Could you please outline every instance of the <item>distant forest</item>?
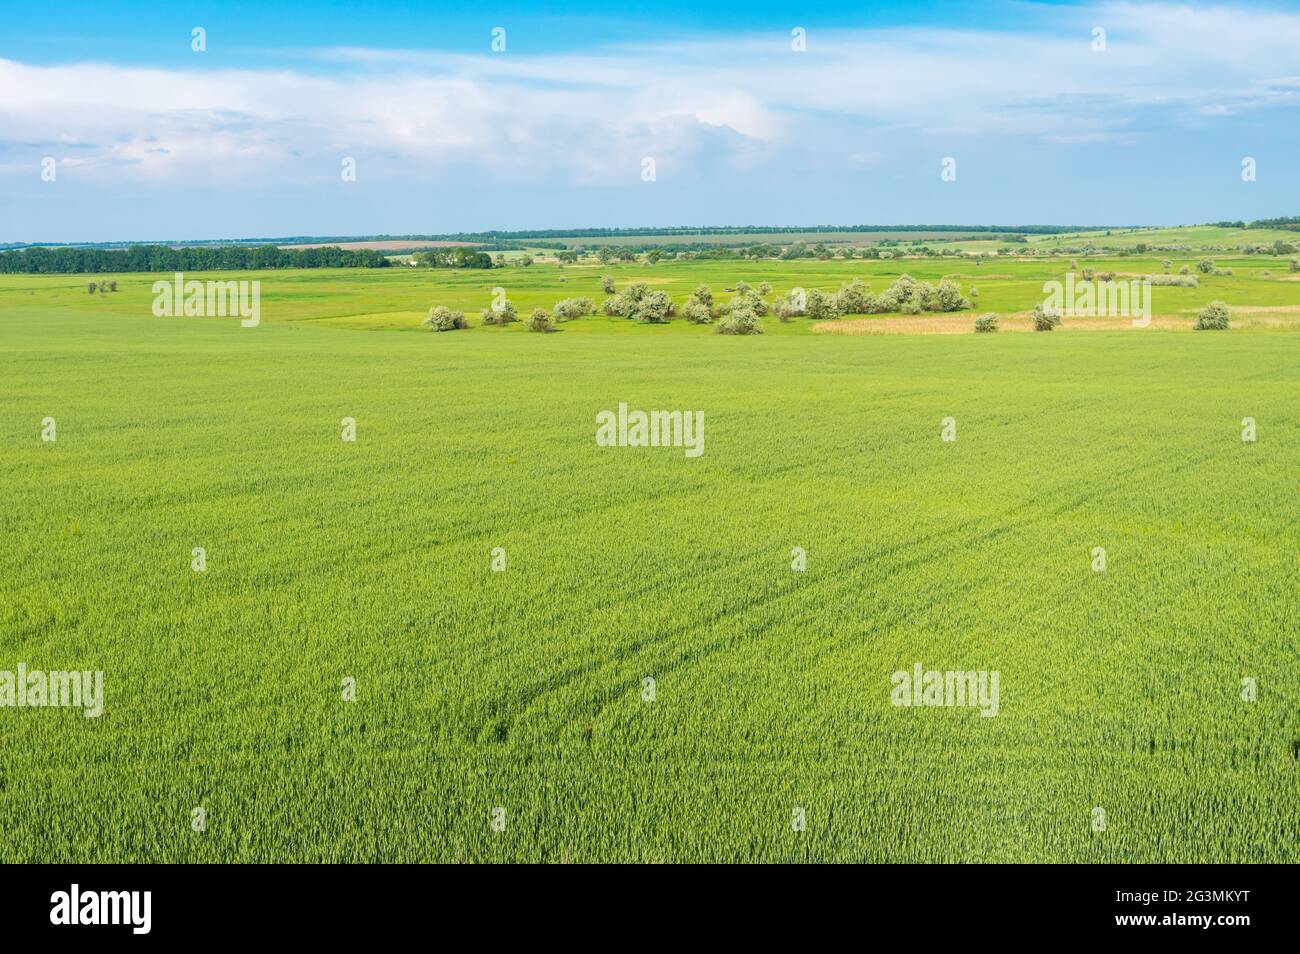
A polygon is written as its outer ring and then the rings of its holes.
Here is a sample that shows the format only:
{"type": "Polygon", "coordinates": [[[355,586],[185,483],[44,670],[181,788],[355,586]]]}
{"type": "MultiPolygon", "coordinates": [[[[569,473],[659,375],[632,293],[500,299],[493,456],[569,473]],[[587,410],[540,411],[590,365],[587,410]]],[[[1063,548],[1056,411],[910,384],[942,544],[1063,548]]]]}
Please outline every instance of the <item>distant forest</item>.
{"type": "Polygon", "coordinates": [[[109,273],[346,267],[373,268],[387,267],[389,262],[384,253],[376,250],[345,250],[335,247],[299,249],[282,249],[273,245],[253,246],[213,246],[173,248],[163,245],[136,245],[123,249],[111,249],[82,247],[31,247],[0,253],[0,273],[109,273]]]}
{"type": "Polygon", "coordinates": [[[1212,223],[1217,226],[1222,227],[1244,229],[1276,229],[1295,230],[1300,229],[1300,215],[1257,220],[1251,222],[1237,221],[1225,221],[1212,223]]]}

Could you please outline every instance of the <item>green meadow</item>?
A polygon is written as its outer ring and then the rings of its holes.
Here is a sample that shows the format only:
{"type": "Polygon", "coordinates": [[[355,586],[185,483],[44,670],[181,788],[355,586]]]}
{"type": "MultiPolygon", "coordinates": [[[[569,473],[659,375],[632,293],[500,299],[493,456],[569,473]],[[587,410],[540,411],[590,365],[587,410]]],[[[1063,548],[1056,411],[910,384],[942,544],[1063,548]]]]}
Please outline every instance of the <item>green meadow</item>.
{"type": "MultiPolygon", "coordinates": [[[[855,318],[867,334],[827,334],[806,319],[763,319],[765,335],[729,338],[677,319],[660,327],[589,315],[546,335],[477,323],[498,285],[526,313],[578,294],[601,302],[600,276],[649,282],[681,302],[698,283],[771,282],[774,293],[862,278],[879,291],[900,274],[979,287],[976,314],[1026,315],[1068,259],[708,262],[437,271],[401,267],[186,277],[261,280],[261,323],[151,315],[153,275],[116,275],[119,292],[87,295],[85,276],[0,275],[0,670],[102,670],[104,713],[92,719],[76,708],[0,707],[0,862],[513,861],[1300,862],[1300,569],[1300,284],[1284,258],[1214,255],[1233,275],[1202,276],[1199,288],[1153,288],[1156,327],[1082,332],[1086,318],[1051,333],[869,334],[890,316],[855,318]],[[704,454],[691,460],[677,447],[598,447],[596,416],[619,406],[704,412],[704,454]],[[997,716],[969,706],[896,706],[891,677],[922,668],[999,673],[997,716]],[[433,334],[419,323],[433,304],[467,310],[474,328],[433,334]],[[1234,308],[1229,332],[1191,332],[1195,311],[1214,298],[1234,308]]],[[[1161,271],[1158,255],[1080,262],[1128,276],[1161,271]]]]}
{"type": "MultiPolygon", "coordinates": [[[[1160,254],[1120,257],[1073,257],[974,259],[695,261],[603,265],[591,263],[560,266],[553,262],[497,269],[429,269],[400,266],[384,269],[314,269],[187,274],[186,279],[260,280],[262,321],[427,333],[421,325],[431,306],[442,305],[467,312],[474,336],[527,333],[521,324],[478,328],[478,312],[491,304],[494,288],[502,288],[524,318],[534,308],[550,309],[559,299],[587,295],[598,307],[606,297],[601,288],[601,276],[612,276],[620,288],[639,281],[671,294],[679,308],[698,284],[709,284],[720,303],[732,297],[724,290],[740,281],[771,283],[773,298],[800,287],[834,292],[841,284],[858,277],[879,293],[903,273],[933,284],[946,277],[958,281],[964,291],[979,290],[973,309],[958,314],[968,327],[983,312],[1025,317],[1044,298],[1043,283],[1086,268],[1113,273],[1118,282],[1162,273],[1164,260],[1172,262],[1172,272],[1208,257],[1232,275],[1197,275],[1198,287],[1152,287],[1153,316],[1190,330],[1198,310],[1211,300],[1223,300],[1232,307],[1234,328],[1300,328],[1300,272],[1291,271],[1286,257],[1199,253],[1192,255],[1160,254]]],[[[117,274],[113,275],[0,275],[0,311],[37,314],[42,318],[64,310],[111,319],[150,316],[154,281],[172,282],[172,275],[117,274]],[[119,292],[88,295],[87,278],[118,280],[119,292]]],[[[649,327],[598,314],[559,326],[562,335],[613,334],[654,337],[711,335],[714,328],[680,321],[649,327]]],[[[812,321],[782,323],[770,316],[764,320],[765,334],[805,336],[819,333],[812,321]]],[[[888,316],[851,316],[844,321],[875,322],[885,329],[888,316]]],[[[1089,328],[1089,318],[1067,321],[1063,330],[1089,328]]]]}

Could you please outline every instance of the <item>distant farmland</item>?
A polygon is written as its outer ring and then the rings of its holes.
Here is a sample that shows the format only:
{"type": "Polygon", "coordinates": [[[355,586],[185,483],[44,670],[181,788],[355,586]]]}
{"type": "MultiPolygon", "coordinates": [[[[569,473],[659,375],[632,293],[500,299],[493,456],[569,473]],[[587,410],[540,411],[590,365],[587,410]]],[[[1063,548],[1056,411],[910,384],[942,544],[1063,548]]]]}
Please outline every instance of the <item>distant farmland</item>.
{"type": "Polygon", "coordinates": [[[336,247],[346,250],[372,250],[388,252],[398,252],[436,248],[473,246],[480,243],[471,242],[382,240],[375,241],[326,242],[278,245],[284,249],[307,249],[327,247],[336,247]]]}
{"type": "MultiPolygon", "coordinates": [[[[736,233],[725,233],[709,231],[655,235],[620,234],[616,235],[568,236],[560,238],[568,247],[614,245],[673,245],[698,243],[731,246],[762,244],[786,244],[796,242],[812,244],[840,245],[844,244],[867,245],[885,241],[917,241],[994,239],[1020,233],[1009,230],[1005,233],[981,231],[962,232],[944,231],[842,231],[838,232],[808,231],[736,233]]],[[[473,244],[469,243],[442,243],[447,244],[473,244]]]]}

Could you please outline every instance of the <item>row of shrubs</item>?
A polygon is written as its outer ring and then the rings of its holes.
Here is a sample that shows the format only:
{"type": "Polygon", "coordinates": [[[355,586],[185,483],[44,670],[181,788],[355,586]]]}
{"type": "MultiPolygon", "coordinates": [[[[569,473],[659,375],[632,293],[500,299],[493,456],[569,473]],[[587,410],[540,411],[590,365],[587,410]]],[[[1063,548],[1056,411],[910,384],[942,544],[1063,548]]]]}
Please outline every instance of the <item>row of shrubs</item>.
{"type": "MultiPolygon", "coordinates": [[[[536,308],[524,322],[529,331],[544,332],[554,331],[560,322],[578,318],[595,313],[595,307],[589,298],[581,297],[558,301],[551,312],[536,308]]],[[[436,333],[468,328],[469,324],[463,311],[455,311],[443,306],[432,307],[424,324],[436,333]]],[[[498,307],[484,308],[480,314],[482,325],[503,325],[520,321],[516,306],[507,299],[498,307]]]]}
{"type": "MultiPolygon", "coordinates": [[[[1177,274],[1171,274],[1172,262],[1166,259],[1163,263],[1164,274],[1150,275],[1144,277],[1150,284],[1160,286],[1197,287],[1199,282],[1197,276],[1188,265],[1183,265],[1177,274]]],[[[1230,276],[1234,273],[1231,268],[1219,268],[1212,260],[1204,259],[1197,262],[1196,271],[1206,275],[1219,276],[1230,276]]],[[[1082,271],[1081,275],[1084,281],[1111,281],[1117,276],[1114,271],[1098,272],[1086,266],[1082,271]]],[[[1292,270],[1300,270],[1293,264],[1292,270]]]]}
{"type": "MultiPolygon", "coordinates": [[[[850,314],[948,312],[971,308],[971,300],[962,296],[958,283],[945,279],[936,287],[902,275],[880,296],[873,295],[866,284],[854,279],[831,295],[818,290],[794,291],[769,305],[765,298],[772,290],[766,281],[755,287],[743,281],[726,291],[735,293],[727,303],[716,306],[710,285],[699,284],[681,307],[682,318],[697,325],[715,323],[716,333],[739,335],[764,333],[760,318],[773,312],[783,323],[798,315],[820,320],[850,314]]],[[[605,300],[603,313],[645,323],[665,323],[678,312],[669,295],[639,281],[605,300]]],[[[595,303],[585,296],[558,301],[549,312],[537,307],[524,322],[529,332],[553,332],[560,323],[596,313],[595,303]]],[[[437,332],[469,328],[464,312],[435,305],[423,324],[437,332]]],[[[1229,310],[1222,301],[1213,301],[1199,311],[1194,328],[1220,330],[1229,328],[1229,310]]],[[[520,320],[516,306],[507,299],[498,305],[480,311],[483,325],[509,324],[520,320]]],[[[1034,306],[1032,318],[1035,331],[1050,331],[1062,324],[1062,315],[1056,307],[1039,303],[1034,306]]],[[[991,333],[999,330],[998,315],[988,312],[975,320],[976,333],[991,333]]],[[[973,287],[971,297],[979,296],[973,287]]]]}
{"type": "Polygon", "coordinates": [[[951,312],[972,308],[972,298],[978,298],[978,291],[972,288],[970,299],[964,296],[958,283],[950,279],[943,279],[936,285],[917,281],[904,273],[879,295],[872,292],[869,285],[856,278],[842,285],[837,292],[830,294],[814,289],[803,292],[796,290],[776,302],[773,310],[782,321],[794,316],[805,316],[817,320],[832,319],[847,315],[892,313],[917,314],[924,312],[951,312]]]}
{"type": "MultiPolygon", "coordinates": [[[[1199,287],[1199,278],[1185,265],[1179,274],[1164,273],[1143,276],[1142,280],[1149,282],[1152,286],[1199,287]]],[[[1117,274],[1113,271],[1098,272],[1091,268],[1084,268],[1081,273],[1082,280],[1090,282],[1107,282],[1115,280],[1117,274]]],[[[1231,270],[1223,270],[1215,274],[1231,274],[1231,270]]]]}
{"type": "MultiPolygon", "coordinates": [[[[1227,330],[1230,326],[1230,311],[1225,303],[1216,300],[1209,303],[1198,312],[1196,321],[1193,326],[1195,330],[1227,330]]],[[[1050,331],[1062,324],[1060,311],[1051,305],[1035,304],[1032,316],[1035,331],[1050,331]]],[[[999,320],[996,313],[986,313],[976,319],[974,329],[976,333],[993,333],[999,331],[999,320]]]]}
{"type": "MultiPolygon", "coordinates": [[[[783,322],[797,316],[824,321],[842,316],[888,313],[952,312],[972,307],[971,300],[963,295],[957,282],[945,278],[937,286],[902,275],[879,295],[873,294],[869,285],[857,279],[844,284],[835,292],[795,289],[770,304],[766,299],[772,288],[766,281],[755,287],[743,281],[726,290],[735,294],[726,304],[716,305],[711,287],[703,284],[693,291],[681,308],[681,314],[689,322],[700,324],[717,322],[716,331],[726,334],[750,334],[763,332],[760,319],[771,313],[783,322]]],[[[666,292],[652,290],[646,283],[635,283],[605,301],[603,309],[606,314],[620,316],[645,323],[664,323],[677,312],[666,292]]],[[[602,281],[607,292],[614,287],[611,279],[602,281]]],[[[972,298],[979,294],[972,288],[972,298]]]]}
{"type": "MultiPolygon", "coordinates": [[[[761,318],[773,314],[783,322],[800,315],[818,321],[842,316],[887,313],[949,312],[970,308],[979,291],[972,287],[970,298],[964,296],[958,283],[947,278],[934,285],[916,280],[904,274],[878,296],[859,278],[844,284],[835,293],[797,289],[771,303],[765,299],[772,293],[768,281],[755,286],[743,281],[725,290],[734,296],[723,305],[715,302],[711,286],[699,284],[681,307],[680,315],[690,323],[716,324],[715,331],[724,334],[762,334],[761,318]]],[[[608,296],[600,307],[604,314],[649,324],[664,324],[680,313],[668,293],[637,281],[618,291],[611,276],[603,276],[602,287],[608,296]]],[[[537,308],[527,320],[529,330],[552,331],[557,323],[595,313],[596,309],[590,298],[580,297],[559,301],[550,313],[537,308]]],[[[439,305],[431,309],[425,325],[435,331],[448,331],[468,327],[464,314],[439,305]]],[[[484,325],[505,324],[520,320],[515,306],[507,300],[480,312],[484,325]]]]}

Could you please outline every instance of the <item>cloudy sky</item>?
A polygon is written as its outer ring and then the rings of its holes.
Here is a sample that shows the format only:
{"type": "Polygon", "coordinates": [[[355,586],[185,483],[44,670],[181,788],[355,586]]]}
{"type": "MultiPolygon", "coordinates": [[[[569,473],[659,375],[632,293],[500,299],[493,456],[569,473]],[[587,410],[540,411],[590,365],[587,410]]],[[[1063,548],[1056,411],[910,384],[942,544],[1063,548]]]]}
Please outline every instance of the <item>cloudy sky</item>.
{"type": "Polygon", "coordinates": [[[1172,224],[1300,213],[1300,7],[1281,5],[984,3],[795,4],[642,0],[574,15],[574,4],[418,2],[65,2],[6,5],[0,37],[0,242],[423,233],[463,230],[698,224],[1172,224]],[[1245,157],[1255,159],[1256,181],[1241,178],[1245,157]],[[946,157],[955,159],[955,181],[940,176],[946,157]],[[356,181],[342,180],[348,157],[356,161],[356,181]],[[46,159],[55,159],[55,181],[41,177],[46,159]],[[504,29],[505,50],[493,51],[495,28],[504,29]],[[643,180],[646,158],[654,159],[654,181],[643,180]],[[207,50],[192,49],[201,26],[207,50]]]}

